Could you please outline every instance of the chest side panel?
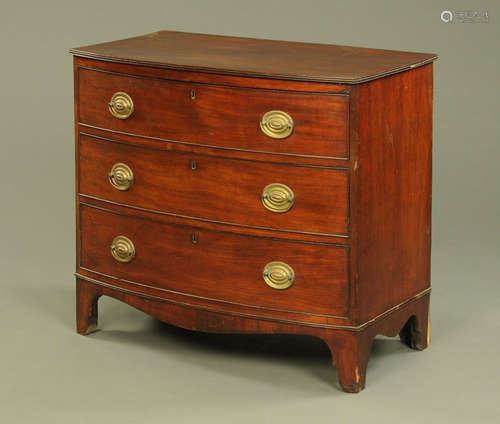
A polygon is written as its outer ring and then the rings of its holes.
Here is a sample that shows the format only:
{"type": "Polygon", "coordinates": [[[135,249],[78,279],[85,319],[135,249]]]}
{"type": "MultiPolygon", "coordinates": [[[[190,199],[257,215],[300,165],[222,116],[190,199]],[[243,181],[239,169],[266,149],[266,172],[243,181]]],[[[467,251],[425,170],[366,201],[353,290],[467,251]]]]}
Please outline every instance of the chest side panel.
{"type": "Polygon", "coordinates": [[[372,318],[427,289],[430,284],[432,145],[433,69],[431,64],[420,68],[381,79],[360,86],[357,121],[359,138],[357,172],[358,199],[356,220],[357,226],[357,281],[358,317],[361,322],[372,318]]]}

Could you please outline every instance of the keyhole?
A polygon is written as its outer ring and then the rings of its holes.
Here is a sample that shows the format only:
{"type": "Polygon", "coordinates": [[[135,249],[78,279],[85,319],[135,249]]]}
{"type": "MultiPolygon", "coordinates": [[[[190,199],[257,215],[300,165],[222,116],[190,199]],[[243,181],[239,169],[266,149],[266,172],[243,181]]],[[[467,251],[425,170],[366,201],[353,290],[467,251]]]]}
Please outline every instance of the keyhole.
{"type": "Polygon", "coordinates": [[[197,168],[197,164],[195,160],[192,160],[191,163],[191,170],[196,170],[197,168]]]}
{"type": "Polygon", "coordinates": [[[194,99],[192,100],[196,99],[196,93],[194,89],[193,88],[190,92],[190,95],[191,99],[194,99]]]}
{"type": "Polygon", "coordinates": [[[193,233],[191,236],[191,239],[193,244],[197,244],[198,242],[198,237],[197,235],[193,233]]]}

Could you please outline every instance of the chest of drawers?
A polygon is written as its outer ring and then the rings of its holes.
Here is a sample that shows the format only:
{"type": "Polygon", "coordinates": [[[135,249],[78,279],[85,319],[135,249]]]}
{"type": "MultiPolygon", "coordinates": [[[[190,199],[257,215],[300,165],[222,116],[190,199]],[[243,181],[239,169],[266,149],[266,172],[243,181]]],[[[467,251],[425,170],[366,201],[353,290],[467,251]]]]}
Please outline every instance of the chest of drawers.
{"type": "Polygon", "coordinates": [[[363,388],[372,340],[378,334],[399,337],[412,348],[424,349],[429,342],[432,115],[432,63],[436,55],[418,53],[228,37],[163,31],[139,37],[74,49],[76,158],[77,282],[77,331],[85,335],[97,328],[97,299],[103,295],[115,297],[161,320],[191,330],[234,333],[292,333],[319,336],[329,347],[342,389],[355,393],[363,388]]]}

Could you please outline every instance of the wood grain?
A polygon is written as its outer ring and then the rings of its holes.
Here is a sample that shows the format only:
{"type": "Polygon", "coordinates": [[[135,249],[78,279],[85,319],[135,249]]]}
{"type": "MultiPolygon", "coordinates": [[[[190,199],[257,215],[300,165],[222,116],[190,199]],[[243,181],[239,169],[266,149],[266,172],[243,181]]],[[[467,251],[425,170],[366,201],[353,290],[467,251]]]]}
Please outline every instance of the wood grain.
{"type": "Polygon", "coordinates": [[[275,239],[266,239],[221,232],[201,230],[192,226],[178,226],[156,223],[131,216],[119,215],[87,206],[80,206],[81,232],[81,251],[80,266],[108,275],[174,291],[215,299],[263,307],[324,314],[335,316],[348,316],[348,248],[335,246],[283,241],[275,239]],[[294,284],[286,290],[273,289],[264,282],[262,275],[264,267],[271,261],[287,262],[294,270],[296,278],[294,284]],[[126,236],[135,244],[136,255],[132,262],[126,264],[115,261],[110,252],[110,246],[114,238],[119,235],[126,236]],[[197,243],[191,242],[194,234],[197,238],[197,243]]]}
{"type": "Polygon", "coordinates": [[[159,137],[175,141],[260,152],[272,152],[284,154],[348,158],[347,142],[348,97],[344,95],[317,93],[306,93],[224,87],[205,84],[170,81],[98,71],[79,67],[78,80],[79,122],[98,127],[140,135],[159,137]],[[285,139],[278,140],[265,135],[260,128],[260,122],[265,112],[282,109],[292,117],[294,122],[294,132],[285,139]],[[108,110],[108,104],[113,94],[118,91],[127,93],[134,101],[134,113],[126,120],[114,118],[108,110]],[[191,98],[191,90],[195,90],[195,99],[191,98]]]}
{"type": "Polygon", "coordinates": [[[282,80],[267,78],[254,78],[246,76],[240,76],[188,71],[179,70],[156,67],[151,67],[129,64],[103,61],[82,57],[74,56],[74,61],[77,67],[89,68],[123,74],[133,75],[178,81],[202,83],[221,86],[268,89],[273,90],[294,91],[315,93],[348,94],[352,86],[348,85],[335,83],[326,83],[306,81],[282,80]]]}
{"type": "Polygon", "coordinates": [[[225,37],[164,31],[148,35],[74,50],[77,261],[77,331],[84,335],[97,329],[98,298],[103,295],[114,297],[166,322],[192,330],[227,333],[277,333],[306,334],[321,338],[329,347],[342,389],[352,393],[363,389],[372,342],[376,335],[397,336],[412,349],[423,350],[430,342],[429,298],[430,278],[432,147],[432,62],[436,55],[360,48],[225,37]],[[274,214],[263,208],[260,197],[263,187],[275,181],[288,185],[295,193],[295,206],[286,214],[274,214]],[[296,125],[293,134],[285,140],[270,139],[261,132],[258,122],[266,111],[279,109],[291,114],[296,125]],[[296,280],[290,288],[280,291],[267,286],[261,275],[265,264],[280,260],[294,267],[296,280]],[[111,117],[107,105],[112,93],[126,90],[135,101],[135,113],[124,122],[111,117]],[[134,170],[135,180],[131,190],[120,193],[108,183],[108,173],[115,162],[125,162],[134,170]],[[116,235],[125,235],[135,243],[136,255],[130,264],[117,263],[111,256],[110,245],[116,235]]]}
{"type": "Polygon", "coordinates": [[[95,58],[106,61],[137,64],[155,67],[221,74],[296,80],[349,83],[358,83],[405,70],[436,59],[436,54],[431,54],[320,44],[282,41],[168,31],[161,31],[150,34],[106,43],[70,49],[71,53],[77,56],[95,58]]]}
{"type": "Polygon", "coordinates": [[[260,228],[208,220],[172,214],[119,203],[79,194],[78,196],[80,204],[86,204],[108,210],[123,214],[129,214],[146,219],[152,219],[159,222],[163,222],[178,225],[195,225],[200,228],[218,231],[234,232],[243,235],[258,236],[270,238],[277,238],[295,241],[299,241],[343,245],[351,245],[351,238],[346,236],[340,236],[300,232],[288,231],[277,228],[260,228]]]}
{"type": "Polygon", "coordinates": [[[282,230],[313,233],[346,235],[348,231],[348,171],[336,169],[272,164],[216,158],[200,155],[160,151],[82,135],[80,139],[80,166],[79,193],[124,204],[180,215],[262,228],[278,228],[282,230]],[[294,206],[286,213],[271,212],[263,206],[261,199],[263,188],[272,183],[282,183],[291,188],[295,196],[294,206]],[[117,190],[109,183],[108,174],[116,162],[126,163],[134,172],[134,183],[128,191],[117,190]],[[193,162],[196,169],[192,169],[193,162]]]}
{"type": "Polygon", "coordinates": [[[352,219],[356,222],[357,254],[357,282],[358,308],[357,319],[361,322],[373,317],[390,306],[410,297],[430,286],[431,209],[432,159],[432,64],[421,68],[371,82],[360,87],[357,122],[359,135],[359,165],[353,179],[353,190],[357,191],[358,204],[352,219]]]}
{"type": "MultiPolygon", "coordinates": [[[[80,303],[77,308],[77,320],[79,332],[84,334],[97,323],[97,302],[100,296],[105,295],[118,299],[150,315],[168,323],[190,330],[218,333],[269,334],[298,334],[314,336],[323,340],[330,350],[332,362],[337,369],[340,386],[346,392],[357,393],[365,387],[366,369],[373,341],[377,334],[394,337],[411,322],[415,331],[411,334],[423,342],[416,349],[423,349],[428,346],[429,336],[428,314],[429,308],[429,295],[418,298],[380,320],[376,321],[359,331],[338,330],[238,316],[207,310],[176,305],[163,300],[92,282],[77,277],[77,299],[80,303]]],[[[417,341],[410,341],[410,345],[416,345],[417,341]]]]}

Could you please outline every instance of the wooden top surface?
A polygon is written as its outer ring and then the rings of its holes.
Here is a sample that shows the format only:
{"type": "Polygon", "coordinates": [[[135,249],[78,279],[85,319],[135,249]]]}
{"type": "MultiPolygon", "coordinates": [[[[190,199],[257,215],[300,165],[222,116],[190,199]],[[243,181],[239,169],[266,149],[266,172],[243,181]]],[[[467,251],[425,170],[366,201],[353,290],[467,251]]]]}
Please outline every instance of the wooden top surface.
{"type": "Polygon", "coordinates": [[[437,58],[436,54],[431,54],[320,44],[222,36],[171,31],[161,31],[150,34],[106,43],[70,49],[74,55],[107,61],[182,70],[255,77],[308,81],[356,84],[399,72],[428,63],[437,58]]]}

